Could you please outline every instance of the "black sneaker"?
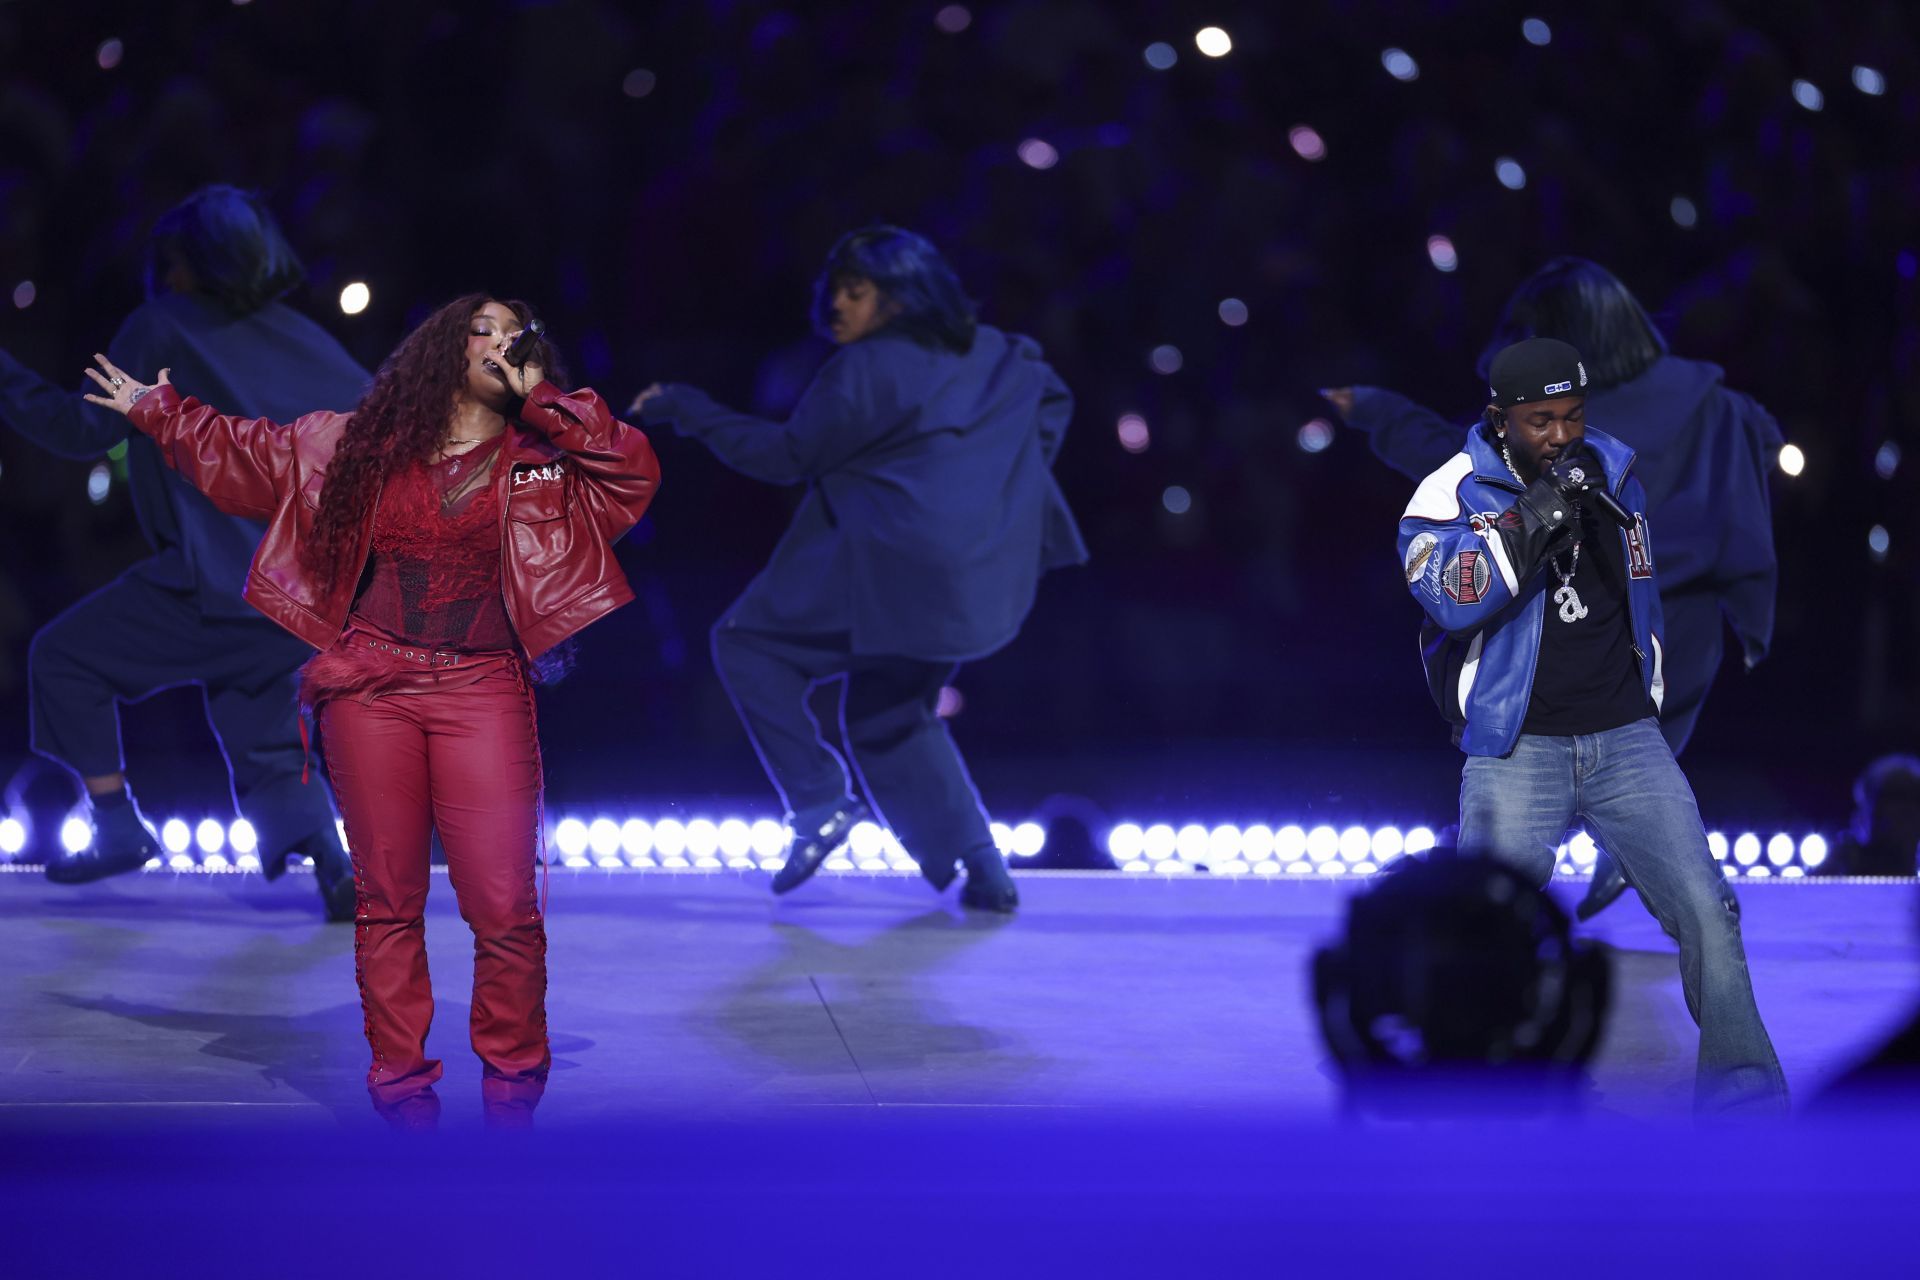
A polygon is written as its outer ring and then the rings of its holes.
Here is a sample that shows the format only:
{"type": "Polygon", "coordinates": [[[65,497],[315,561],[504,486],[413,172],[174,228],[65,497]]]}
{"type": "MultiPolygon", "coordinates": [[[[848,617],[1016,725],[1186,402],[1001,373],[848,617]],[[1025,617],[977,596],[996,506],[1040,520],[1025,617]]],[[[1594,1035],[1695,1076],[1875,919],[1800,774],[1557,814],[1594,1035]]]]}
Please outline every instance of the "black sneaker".
{"type": "Polygon", "coordinates": [[[1597,870],[1585,895],[1576,906],[1576,919],[1582,922],[1590,920],[1620,897],[1629,887],[1616,862],[1609,857],[1597,870]]]}
{"type": "Polygon", "coordinates": [[[337,923],[350,923],[355,921],[357,909],[357,891],[352,863],[349,855],[339,838],[337,829],[330,824],[300,842],[296,849],[313,860],[315,876],[327,921],[337,923]]]}
{"type": "Polygon", "coordinates": [[[80,852],[49,860],[45,874],[50,881],[62,884],[82,884],[137,870],[152,859],[161,856],[161,844],[155,832],[145,823],[132,803],[128,801],[94,809],[93,837],[89,846],[80,852]]]}
{"type": "Polygon", "coordinates": [[[810,878],[830,855],[845,846],[855,825],[872,817],[870,810],[861,802],[849,801],[823,814],[818,811],[804,818],[793,817],[794,831],[785,863],[773,877],[772,890],[777,895],[789,892],[810,878]]]}
{"type": "Polygon", "coordinates": [[[1012,914],[1019,907],[1019,894],[1003,859],[996,850],[966,861],[967,877],[960,895],[961,904],[967,908],[1003,914],[1012,914]]]}

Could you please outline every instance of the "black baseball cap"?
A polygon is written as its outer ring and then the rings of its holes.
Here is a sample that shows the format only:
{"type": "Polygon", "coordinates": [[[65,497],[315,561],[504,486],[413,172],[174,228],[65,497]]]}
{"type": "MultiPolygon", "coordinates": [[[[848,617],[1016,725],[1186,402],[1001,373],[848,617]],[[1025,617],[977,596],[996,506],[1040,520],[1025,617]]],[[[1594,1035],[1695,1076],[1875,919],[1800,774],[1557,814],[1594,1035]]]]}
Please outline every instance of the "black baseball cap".
{"type": "Polygon", "coordinates": [[[1588,378],[1579,352],[1568,343],[1553,338],[1533,337],[1508,346],[1494,356],[1489,371],[1490,395],[1494,404],[1506,407],[1568,395],[1585,396],[1588,378]]]}

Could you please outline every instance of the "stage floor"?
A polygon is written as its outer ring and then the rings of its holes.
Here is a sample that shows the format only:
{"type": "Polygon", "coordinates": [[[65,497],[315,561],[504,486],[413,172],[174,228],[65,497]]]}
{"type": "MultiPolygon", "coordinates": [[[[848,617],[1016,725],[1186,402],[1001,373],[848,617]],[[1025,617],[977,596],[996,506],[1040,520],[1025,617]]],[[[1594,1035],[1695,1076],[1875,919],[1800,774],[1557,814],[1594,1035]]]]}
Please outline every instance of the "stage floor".
{"type": "MultiPolygon", "coordinates": [[[[1010,921],[966,912],[910,877],[825,876],[785,900],[770,897],[764,875],[594,871],[556,872],[550,895],[550,1024],[556,1065],[539,1115],[542,1126],[747,1111],[900,1108],[1109,1108],[1323,1119],[1334,1115],[1338,1091],[1305,992],[1310,954],[1339,931],[1350,883],[1025,873],[1023,911],[1010,921]]],[[[303,1126],[375,1125],[360,1082],[367,1061],[351,961],[351,928],[320,923],[310,878],[149,873],[70,890],[18,871],[0,876],[9,979],[0,986],[0,1126],[248,1123],[303,1126]]],[[[1800,1103],[1912,1010],[1920,985],[1911,881],[1740,885],[1756,991],[1800,1103]]],[[[1630,896],[1591,930],[1616,948],[1616,1005],[1593,1073],[1592,1113],[1639,1119],[1687,1115],[1696,1036],[1680,995],[1672,947],[1630,896]]],[[[445,877],[435,878],[428,930],[439,1007],[431,1048],[446,1061],[445,1126],[478,1124],[478,1067],[466,1043],[470,948],[445,877]]]]}

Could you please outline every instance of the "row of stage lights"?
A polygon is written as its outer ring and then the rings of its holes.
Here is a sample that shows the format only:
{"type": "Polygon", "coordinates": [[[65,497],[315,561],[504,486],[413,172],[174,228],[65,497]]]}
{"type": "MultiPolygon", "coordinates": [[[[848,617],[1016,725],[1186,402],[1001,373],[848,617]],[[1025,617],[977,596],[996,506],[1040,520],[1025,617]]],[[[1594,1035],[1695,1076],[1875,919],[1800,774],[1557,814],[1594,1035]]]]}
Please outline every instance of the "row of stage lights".
{"type": "MultiPolygon", "coordinates": [[[[1105,845],[1117,868],[1129,874],[1370,876],[1403,857],[1431,851],[1437,839],[1431,828],[1235,825],[1122,823],[1109,830],[1105,845]]],[[[551,825],[547,863],[580,869],[775,870],[782,864],[788,829],[774,819],[658,819],[597,817],[589,820],[568,816],[551,825]]],[[[210,817],[193,824],[176,817],[163,822],[158,831],[166,854],[149,862],[148,870],[258,872],[257,831],[243,818],[226,825],[210,817]]],[[[1797,879],[1824,865],[1830,849],[1824,836],[1737,834],[1710,832],[1708,846],[1728,877],[1797,879]]],[[[889,830],[869,822],[856,825],[846,848],[824,862],[827,871],[863,873],[913,872],[917,866],[889,830]]],[[[1017,863],[1037,858],[1046,846],[1046,830],[1039,822],[992,823],[992,834],[1001,851],[1017,863]]],[[[1562,876],[1589,873],[1598,852],[1591,837],[1580,831],[1559,848],[1557,870],[1562,876]]],[[[23,818],[0,818],[0,855],[13,859],[25,850],[31,833],[23,818]]],[[[85,851],[93,838],[87,819],[76,814],[65,818],[58,837],[69,853],[85,851]]]]}

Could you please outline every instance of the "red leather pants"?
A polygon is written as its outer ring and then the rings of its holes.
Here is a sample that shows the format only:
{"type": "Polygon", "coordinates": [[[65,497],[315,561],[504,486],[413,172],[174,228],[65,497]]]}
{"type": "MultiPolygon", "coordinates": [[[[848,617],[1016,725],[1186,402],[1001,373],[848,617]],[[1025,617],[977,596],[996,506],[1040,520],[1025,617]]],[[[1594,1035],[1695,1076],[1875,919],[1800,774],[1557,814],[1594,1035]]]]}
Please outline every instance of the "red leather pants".
{"type": "Polygon", "coordinates": [[[550,1061],[545,1014],[546,940],[535,880],[541,774],[532,700],[519,664],[505,659],[473,680],[470,671],[440,682],[432,671],[411,672],[374,697],[346,696],[328,699],[318,711],[327,763],[347,830],[358,892],[355,943],[356,970],[372,1057],[367,1083],[376,1108],[387,1114],[438,1111],[431,1090],[443,1067],[424,1053],[433,1007],[424,937],[424,912],[430,880],[430,835],[437,827],[461,913],[475,941],[471,1044],[483,1064],[483,1097],[490,1115],[502,1110],[530,1111],[542,1092],[550,1061]]]}

